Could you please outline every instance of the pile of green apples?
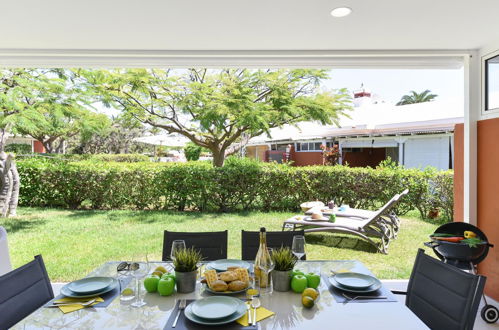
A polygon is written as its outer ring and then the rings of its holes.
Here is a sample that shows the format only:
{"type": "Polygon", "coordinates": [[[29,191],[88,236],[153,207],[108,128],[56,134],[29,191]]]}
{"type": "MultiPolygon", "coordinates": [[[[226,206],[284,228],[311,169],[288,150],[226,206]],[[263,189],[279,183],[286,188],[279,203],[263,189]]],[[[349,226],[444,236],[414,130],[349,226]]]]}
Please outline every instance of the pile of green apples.
{"type": "Polygon", "coordinates": [[[291,289],[296,293],[302,293],[305,289],[310,288],[317,289],[320,283],[321,277],[320,279],[320,274],[313,273],[311,272],[306,274],[299,270],[293,270],[291,277],[291,289]]]}
{"type": "Polygon", "coordinates": [[[163,266],[159,266],[154,270],[152,274],[148,275],[144,280],[144,287],[147,292],[150,293],[158,292],[160,296],[171,296],[174,292],[176,279],[174,274],[168,272],[163,266]]]}

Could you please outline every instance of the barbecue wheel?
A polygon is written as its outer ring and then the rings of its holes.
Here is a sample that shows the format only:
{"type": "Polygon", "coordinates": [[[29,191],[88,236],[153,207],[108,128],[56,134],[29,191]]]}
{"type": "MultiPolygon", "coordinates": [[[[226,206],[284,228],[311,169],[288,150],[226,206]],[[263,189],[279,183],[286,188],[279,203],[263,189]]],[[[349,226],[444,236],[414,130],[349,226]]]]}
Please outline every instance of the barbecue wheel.
{"type": "Polygon", "coordinates": [[[481,316],[484,321],[491,324],[492,323],[496,323],[499,318],[499,310],[494,306],[490,305],[486,305],[482,308],[481,312],[481,316]]]}

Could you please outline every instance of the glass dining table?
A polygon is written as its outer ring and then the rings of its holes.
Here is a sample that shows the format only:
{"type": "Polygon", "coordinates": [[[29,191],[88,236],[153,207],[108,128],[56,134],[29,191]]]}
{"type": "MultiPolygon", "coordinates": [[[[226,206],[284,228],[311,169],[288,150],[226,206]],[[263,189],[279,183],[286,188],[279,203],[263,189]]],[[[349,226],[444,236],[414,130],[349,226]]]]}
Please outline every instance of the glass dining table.
{"type": "MultiPolygon", "coordinates": [[[[337,302],[332,294],[328,279],[331,270],[344,272],[349,271],[370,274],[366,267],[359,261],[301,261],[300,268],[306,271],[320,269],[322,275],[320,285],[318,289],[320,295],[314,307],[309,309],[302,306],[301,295],[293,292],[274,292],[260,297],[262,306],[274,312],[273,316],[258,322],[258,329],[381,329],[385,330],[394,329],[427,329],[426,325],[401,302],[376,301],[362,302],[337,302]]],[[[177,301],[181,299],[197,299],[212,295],[203,289],[203,285],[198,282],[196,289],[193,293],[185,294],[176,294],[166,297],[160,296],[156,293],[146,293],[142,290],[145,306],[138,308],[131,307],[129,302],[121,301],[118,297],[107,307],[97,308],[89,307],[64,315],[59,309],[41,307],[16,325],[13,329],[166,329],[167,322],[175,308],[177,301]]],[[[93,271],[87,276],[108,276],[117,277],[116,268],[119,262],[107,262],[93,271]]],[[[162,262],[152,262],[151,268],[166,264],[162,262]]],[[[245,294],[241,294],[240,298],[245,298],[245,294]]],[[[212,327],[220,330],[224,327],[212,327]]]]}

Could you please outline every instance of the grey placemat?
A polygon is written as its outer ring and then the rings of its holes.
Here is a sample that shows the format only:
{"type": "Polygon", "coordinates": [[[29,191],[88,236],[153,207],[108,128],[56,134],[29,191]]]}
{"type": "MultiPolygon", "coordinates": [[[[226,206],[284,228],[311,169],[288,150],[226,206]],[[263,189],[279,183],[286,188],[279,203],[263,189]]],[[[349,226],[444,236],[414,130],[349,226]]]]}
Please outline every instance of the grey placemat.
{"type": "Polygon", "coordinates": [[[322,279],[327,286],[330,292],[338,303],[361,303],[384,302],[398,302],[397,298],[382,284],[381,288],[373,292],[360,294],[355,293],[345,292],[334,287],[330,282],[328,276],[322,276],[322,279]],[[343,296],[343,293],[351,297],[360,296],[369,296],[378,297],[383,296],[387,299],[368,299],[366,298],[350,300],[343,296]]]}
{"type": "MultiPolygon", "coordinates": [[[[127,286],[130,282],[132,279],[132,277],[126,277],[118,279],[120,283],[116,288],[102,295],[98,296],[105,300],[104,301],[104,302],[99,303],[92,306],[93,307],[100,308],[109,306],[113,300],[117,297],[119,297],[122,290],[127,287],[127,286]]],[[[44,305],[44,307],[48,306],[53,304],[53,301],[64,298],[67,296],[60,294],[54,298],[44,305]]]]}
{"type": "MultiPolygon", "coordinates": [[[[174,308],[163,329],[187,330],[200,329],[215,329],[238,330],[254,330],[258,329],[258,325],[253,326],[251,325],[245,327],[235,322],[235,321],[225,325],[209,326],[202,325],[192,322],[186,318],[183,312],[180,315],[175,328],[172,328],[173,323],[176,316],[178,312],[178,307],[180,302],[179,299],[176,303],[174,308]]],[[[187,305],[195,301],[194,299],[190,300],[186,300],[187,305]]]]}

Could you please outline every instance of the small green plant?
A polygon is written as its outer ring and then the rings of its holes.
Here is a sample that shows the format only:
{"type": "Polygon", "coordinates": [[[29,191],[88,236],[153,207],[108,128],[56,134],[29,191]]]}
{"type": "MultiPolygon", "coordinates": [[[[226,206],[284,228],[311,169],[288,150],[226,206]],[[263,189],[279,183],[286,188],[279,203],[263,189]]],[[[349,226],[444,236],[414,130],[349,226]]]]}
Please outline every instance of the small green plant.
{"type": "Polygon", "coordinates": [[[175,271],[180,272],[188,272],[195,271],[198,267],[198,263],[203,259],[199,251],[193,247],[190,248],[182,249],[176,251],[175,255],[175,259],[173,263],[175,271]]]}
{"type": "Polygon", "coordinates": [[[274,270],[281,271],[285,271],[292,270],[296,264],[297,260],[292,253],[291,249],[288,247],[280,247],[282,248],[275,249],[271,255],[272,260],[273,260],[275,265],[274,270]]]}

